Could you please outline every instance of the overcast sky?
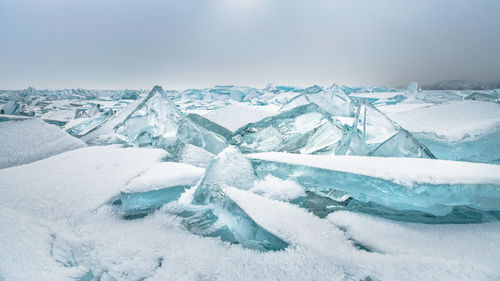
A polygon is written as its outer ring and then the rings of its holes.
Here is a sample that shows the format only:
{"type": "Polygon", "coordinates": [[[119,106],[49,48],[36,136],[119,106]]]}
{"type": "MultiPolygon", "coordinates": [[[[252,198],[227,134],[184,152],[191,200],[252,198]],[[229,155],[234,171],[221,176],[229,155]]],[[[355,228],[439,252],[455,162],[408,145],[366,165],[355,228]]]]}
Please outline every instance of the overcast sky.
{"type": "Polygon", "coordinates": [[[211,86],[217,84],[233,84],[263,87],[268,83],[297,85],[330,84],[400,86],[415,80],[423,84],[441,80],[462,78],[491,81],[500,81],[500,0],[410,0],[406,1],[308,0],[113,0],[0,0],[0,89],[41,88],[71,88],[78,87],[94,89],[129,88],[150,88],[157,83],[169,89],[211,86]]]}

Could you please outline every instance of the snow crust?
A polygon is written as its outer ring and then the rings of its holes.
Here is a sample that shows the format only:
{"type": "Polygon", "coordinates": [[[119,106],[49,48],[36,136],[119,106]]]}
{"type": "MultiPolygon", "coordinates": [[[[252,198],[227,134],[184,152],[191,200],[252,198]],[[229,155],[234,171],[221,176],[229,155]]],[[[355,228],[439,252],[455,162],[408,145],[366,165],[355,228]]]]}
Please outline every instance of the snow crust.
{"type": "Polygon", "coordinates": [[[269,175],[262,180],[256,181],[253,186],[249,191],[263,196],[272,199],[286,201],[295,199],[306,195],[303,187],[294,181],[290,180],[283,180],[277,177],[269,175]]]}
{"type": "Polygon", "coordinates": [[[194,186],[201,178],[204,175],[205,169],[188,164],[173,162],[163,162],[157,164],[146,172],[135,178],[125,187],[124,191],[129,192],[143,192],[160,189],[166,187],[183,185],[181,186],[194,186]]]}

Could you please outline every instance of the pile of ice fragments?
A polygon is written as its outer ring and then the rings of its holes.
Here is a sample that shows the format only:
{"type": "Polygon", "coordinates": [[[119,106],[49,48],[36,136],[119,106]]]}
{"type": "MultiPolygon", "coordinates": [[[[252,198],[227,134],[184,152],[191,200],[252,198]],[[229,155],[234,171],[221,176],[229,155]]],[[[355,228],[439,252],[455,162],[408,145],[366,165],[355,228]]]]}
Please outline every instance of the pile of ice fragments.
{"type": "Polygon", "coordinates": [[[126,146],[162,148],[168,153],[161,165],[129,183],[111,204],[125,219],[139,219],[159,209],[179,217],[187,231],[204,236],[219,237],[225,241],[264,251],[285,249],[290,243],[258,225],[226,192],[228,188],[242,189],[300,206],[322,217],[339,210],[366,213],[396,220],[426,223],[462,223],[490,221],[500,219],[500,166],[473,162],[499,163],[500,156],[498,148],[499,132],[494,132],[487,140],[483,135],[479,138],[456,142],[413,129],[414,135],[387,116],[398,116],[390,107],[406,100],[413,100],[423,104],[414,110],[424,110],[429,103],[440,105],[445,100],[468,100],[488,102],[497,110],[498,92],[480,93],[420,93],[417,83],[412,83],[406,91],[384,88],[349,87],[341,86],[300,88],[268,85],[265,89],[229,86],[181,91],[165,91],[157,85],[149,93],[142,91],[95,92],[82,90],[38,91],[32,88],[1,97],[5,100],[0,121],[17,121],[36,116],[63,127],[67,132],[91,145],[120,144],[126,146]],[[277,195],[262,186],[277,180],[288,181],[296,191],[277,195]],[[234,118],[233,125],[225,127],[226,118],[234,118]],[[437,159],[464,160],[471,162],[455,162],[437,159]],[[381,113],[383,107],[388,114],[381,113]]]}
{"type": "MultiPolygon", "coordinates": [[[[437,160],[432,151],[409,132],[386,116],[367,99],[351,97],[345,93],[356,94],[359,90],[334,85],[326,89],[316,86],[303,89],[269,86],[262,91],[243,87],[217,87],[213,89],[166,93],[159,85],[139,100],[140,93],[128,91],[110,94],[112,98],[138,100],[117,114],[112,108],[103,109],[97,102],[87,110],[75,110],[75,118],[87,117],[81,122],[66,128],[67,132],[92,144],[119,143],[132,146],[161,148],[170,153],[166,161],[193,165],[206,169],[199,182],[191,180],[174,184],[154,185],[149,188],[127,188],[114,203],[127,219],[141,217],[170,202],[183,202],[170,205],[169,211],[181,217],[186,228],[192,232],[206,236],[217,236],[226,241],[261,250],[278,250],[287,247],[287,243],[258,225],[223,191],[227,186],[248,190],[258,181],[271,177],[291,180],[302,186],[304,191],[299,197],[285,199],[323,216],[336,210],[349,210],[368,213],[399,220],[433,223],[460,222],[479,222],[499,217],[500,204],[499,181],[494,177],[488,180],[488,166],[469,164],[475,174],[485,172],[485,177],[450,176],[451,181],[440,181],[456,163],[437,160]],[[233,100],[265,105],[266,97],[280,107],[277,113],[232,131],[196,113],[186,113],[191,108],[221,107],[233,100]],[[175,104],[174,100],[183,100],[179,104],[184,106],[184,112],[175,104]],[[392,157],[403,157],[402,162],[392,157]],[[101,140],[102,135],[112,136],[101,140]],[[378,157],[390,157],[383,161],[378,157]]],[[[95,94],[84,95],[83,91],[55,93],[60,97],[95,99],[95,94]]],[[[10,101],[2,107],[11,115],[25,106],[16,106],[17,101],[10,101]]],[[[410,84],[407,94],[418,94],[416,85],[410,84]]],[[[23,96],[30,96],[31,87],[23,96]]]]}

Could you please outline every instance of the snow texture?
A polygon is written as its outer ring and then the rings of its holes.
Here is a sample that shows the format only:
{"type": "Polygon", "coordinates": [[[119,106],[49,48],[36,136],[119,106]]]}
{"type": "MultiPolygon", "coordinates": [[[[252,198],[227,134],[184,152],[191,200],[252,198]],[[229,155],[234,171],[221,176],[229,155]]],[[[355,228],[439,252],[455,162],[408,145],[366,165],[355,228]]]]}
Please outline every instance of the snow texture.
{"type": "Polygon", "coordinates": [[[87,146],[84,142],[71,136],[56,126],[48,124],[38,119],[31,119],[33,120],[0,122],[0,142],[1,146],[0,153],[0,168],[3,168],[20,165],[46,158],[67,151],[87,146]]]}

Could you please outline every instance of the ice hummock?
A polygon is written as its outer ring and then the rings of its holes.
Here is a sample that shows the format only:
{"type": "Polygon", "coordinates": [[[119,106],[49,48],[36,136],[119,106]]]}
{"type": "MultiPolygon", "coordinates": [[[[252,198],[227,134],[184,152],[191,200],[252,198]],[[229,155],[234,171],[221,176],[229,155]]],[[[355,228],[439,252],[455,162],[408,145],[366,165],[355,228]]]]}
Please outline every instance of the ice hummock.
{"type": "Polygon", "coordinates": [[[255,123],[251,123],[237,130],[229,139],[230,143],[239,147],[242,152],[286,151],[299,153],[304,152],[312,153],[319,152],[329,152],[335,149],[342,136],[343,131],[340,123],[335,121],[329,114],[317,105],[312,102],[264,119],[255,123]]]}
{"type": "Polygon", "coordinates": [[[256,179],[252,166],[249,160],[234,147],[228,147],[215,158],[207,169],[204,177],[192,193],[185,196],[193,196],[189,204],[181,204],[172,210],[175,214],[183,218],[183,224],[189,231],[203,236],[218,237],[227,242],[239,244],[249,248],[265,251],[272,250],[282,250],[289,244],[260,226],[237,204],[224,191],[226,187],[235,187],[241,189],[250,189],[256,179]]]}
{"type": "Polygon", "coordinates": [[[412,157],[435,158],[430,150],[420,143],[408,132],[393,122],[369,103],[362,101],[355,102],[349,99],[349,108],[353,103],[356,111],[352,113],[353,117],[333,116],[320,105],[304,100],[305,105],[300,105],[279,114],[245,126],[241,128],[228,138],[230,143],[239,147],[244,153],[253,152],[280,151],[296,153],[345,155],[368,155],[402,157],[412,157]]]}
{"type": "Polygon", "coordinates": [[[137,106],[133,112],[128,115],[124,121],[115,127],[116,132],[124,140],[129,143],[139,147],[150,146],[162,148],[172,153],[178,150],[180,144],[192,144],[216,154],[224,149],[226,145],[223,137],[213,132],[207,130],[199,126],[184,115],[168,97],[160,86],[155,86],[146,98],[137,106]]]}
{"type": "Polygon", "coordinates": [[[351,117],[353,116],[355,104],[343,91],[338,85],[334,84],[328,88],[324,90],[321,88],[314,88],[314,90],[305,91],[305,92],[295,97],[282,107],[282,111],[286,111],[298,106],[313,103],[317,104],[330,114],[334,116],[342,116],[351,117]]]}
{"type": "Polygon", "coordinates": [[[304,155],[271,152],[267,153],[249,155],[255,168],[255,172],[262,178],[268,175],[272,175],[284,179],[293,179],[309,190],[327,192],[334,190],[342,190],[358,201],[375,203],[396,210],[406,210],[423,212],[436,216],[444,216],[450,214],[454,207],[464,206],[484,211],[500,211],[500,166],[496,165],[413,158],[399,158],[346,156],[304,155]]]}

